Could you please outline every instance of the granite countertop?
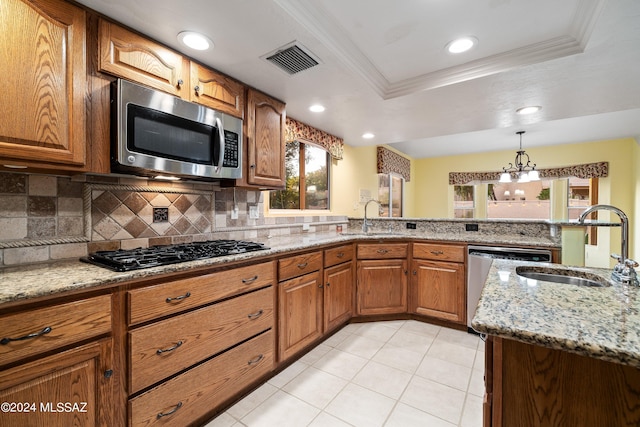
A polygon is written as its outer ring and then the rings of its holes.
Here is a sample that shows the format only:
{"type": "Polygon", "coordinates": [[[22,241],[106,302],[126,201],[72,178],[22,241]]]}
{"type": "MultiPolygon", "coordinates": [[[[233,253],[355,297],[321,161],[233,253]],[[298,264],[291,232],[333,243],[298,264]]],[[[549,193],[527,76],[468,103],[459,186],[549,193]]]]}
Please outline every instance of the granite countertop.
{"type": "Polygon", "coordinates": [[[551,266],[555,269],[565,270],[571,268],[561,265],[502,260],[493,260],[472,325],[477,331],[500,337],[571,352],[590,357],[640,368],[640,302],[638,295],[640,288],[624,286],[610,281],[610,270],[589,268],[573,268],[586,273],[593,273],[609,283],[606,287],[595,287],[563,284],[541,281],[531,281],[518,276],[515,270],[517,266],[551,266]]]}
{"type": "Polygon", "coordinates": [[[388,233],[372,231],[369,235],[358,232],[337,233],[333,232],[289,235],[256,240],[266,244],[271,249],[261,251],[149,268],[127,272],[114,272],[104,268],[74,260],[15,267],[7,267],[0,269],[0,304],[57,294],[63,292],[80,290],[101,286],[113,285],[134,279],[138,279],[166,273],[185,271],[195,268],[210,266],[298,250],[311,249],[318,246],[343,242],[408,238],[479,244],[505,244],[548,247],[558,247],[551,240],[540,237],[524,237],[520,235],[507,236],[498,236],[486,234],[473,234],[473,241],[468,235],[457,233],[417,233],[409,231],[388,233]]]}

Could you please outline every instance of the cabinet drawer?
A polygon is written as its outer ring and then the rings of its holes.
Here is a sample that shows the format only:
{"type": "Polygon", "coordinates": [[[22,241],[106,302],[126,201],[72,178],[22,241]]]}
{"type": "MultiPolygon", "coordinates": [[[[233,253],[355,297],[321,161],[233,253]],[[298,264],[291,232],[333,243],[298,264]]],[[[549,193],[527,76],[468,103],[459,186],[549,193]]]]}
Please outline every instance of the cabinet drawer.
{"type": "Polygon", "coordinates": [[[413,243],[413,258],[436,260],[464,263],[465,251],[465,247],[461,246],[437,244],[417,243],[413,243]]]}
{"type": "Polygon", "coordinates": [[[329,267],[345,262],[349,261],[353,259],[353,245],[347,245],[325,250],[324,266],[329,267]]]}
{"type": "Polygon", "coordinates": [[[24,312],[0,317],[0,365],[12,362],[22,358],[47,351],[109,332],[111,328],[111,299],[110,295],[105,295],[87,299],[24,312]]]}
{"type": "Polygon", "coordinates": [[[377,243],[375,244],[358,244],[357,249],[357,259],[377,259],[400,258],[406,258],[408,254],[408,243],[377,243]]]}
{"type": "Polygon", "coordinates": [[[129,401],[129,426],[183,426],[190,425],[198,419],[221,405],[230,397],[273,369],[274,357],[274,339],[272,331],[268,331],[206,362],[134,398],[129,401]]]}
{"type": "Polygon", "coordinates": [[[134,393],[225,349],[274,326],[273,304],[274,300],[273,286],[257,291],[137,329],[129,333],[130,363],[129,379],[130,383],[130,393],[134,393]]]}
{"type": "Polygon", "coordinates": [[[320,269],[322,265],[322,252],[315,252],[311,253],[285,258],[279,260],[279,281],[287,280],[287,279],[303,275],[320,269]]]}
{"type": "Polygon", "coordinates": [[[275,280],[274,264],[269,262],[261,264],[208,274],[201,276],[168,282],[159,285],[128,291],[128,320],[131,325],[181,311],[245,292],[273,284],[275,280]]]}

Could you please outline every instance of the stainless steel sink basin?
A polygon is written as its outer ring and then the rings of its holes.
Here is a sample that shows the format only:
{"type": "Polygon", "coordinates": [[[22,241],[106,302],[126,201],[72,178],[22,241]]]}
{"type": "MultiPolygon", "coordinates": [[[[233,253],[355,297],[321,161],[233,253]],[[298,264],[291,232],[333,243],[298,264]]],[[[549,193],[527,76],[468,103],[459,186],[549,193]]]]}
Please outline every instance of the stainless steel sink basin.
{"type": "Polygon", "coordinates": [[[595,274],[583,271],[571,269],[566,269],[547,267],[520,266],[515,268],[517,275],[525,278],[548,282],[581,286],[598,287],[610,286],[607,280],[595,274]]]}

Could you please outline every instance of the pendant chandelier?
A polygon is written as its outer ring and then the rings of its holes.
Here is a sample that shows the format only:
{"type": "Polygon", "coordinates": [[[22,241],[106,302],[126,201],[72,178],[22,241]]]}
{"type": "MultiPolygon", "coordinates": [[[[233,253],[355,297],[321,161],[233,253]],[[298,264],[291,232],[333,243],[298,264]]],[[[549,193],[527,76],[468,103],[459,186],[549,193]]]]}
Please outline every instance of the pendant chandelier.
{"type": "Polygon", "coordinates": [[[514,163],[509,163],[508,167],[503,167],[503,172],[500,176],[499,182],[504,183],[512,182],[512,173],[518,177],[518,182],[521,183],[540,180],[539,174],[537,170],[535,170],[536,164],[532,164],[528,155],[522,148],[522,136],[526,131],[519,131],[515,133],[520,136],[520,148],[517,152],[514,163]]]}

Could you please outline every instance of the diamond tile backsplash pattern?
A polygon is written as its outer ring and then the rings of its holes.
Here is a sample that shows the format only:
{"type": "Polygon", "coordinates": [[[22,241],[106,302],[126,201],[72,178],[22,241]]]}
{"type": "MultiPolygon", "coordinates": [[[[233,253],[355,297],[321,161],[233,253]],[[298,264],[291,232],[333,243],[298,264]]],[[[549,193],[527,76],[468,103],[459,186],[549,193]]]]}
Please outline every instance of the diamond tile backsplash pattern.
{"type": "Polygon", "coordinates": [[[92,192],[91,213],[91,240],[95,241],[187,235],[209,233],[213,232],[213,195],[160,193],[154,192],[145,192],[96,190],[92,192]],[[153,222],[153,207],[167,207],[169,213],[167,222],[153,222]]]}
{"type": "Polygon", "coordinates": [[[210,183],[163,183],[135,177],[93,176],[64,177],[0,172],[0,267],[64,259],[74,259],[101,250],[126,249],[218,239],[232,239],[255,240],[274,236],[303,233],[303,224],[309,224],[309,233],[335,230],[336,224],[348,225],[348,218],[342,216],[264,217],[263,192],[220,187],[210,183]],[[167,208],[169,221],[153,222],[154,208],[167,208]],[[254,206],[261,215],[256,219],[249,218],[249,211],[254,206]],[[238,219],[230,219],[234,205],[238,210],[238,219]]]}

